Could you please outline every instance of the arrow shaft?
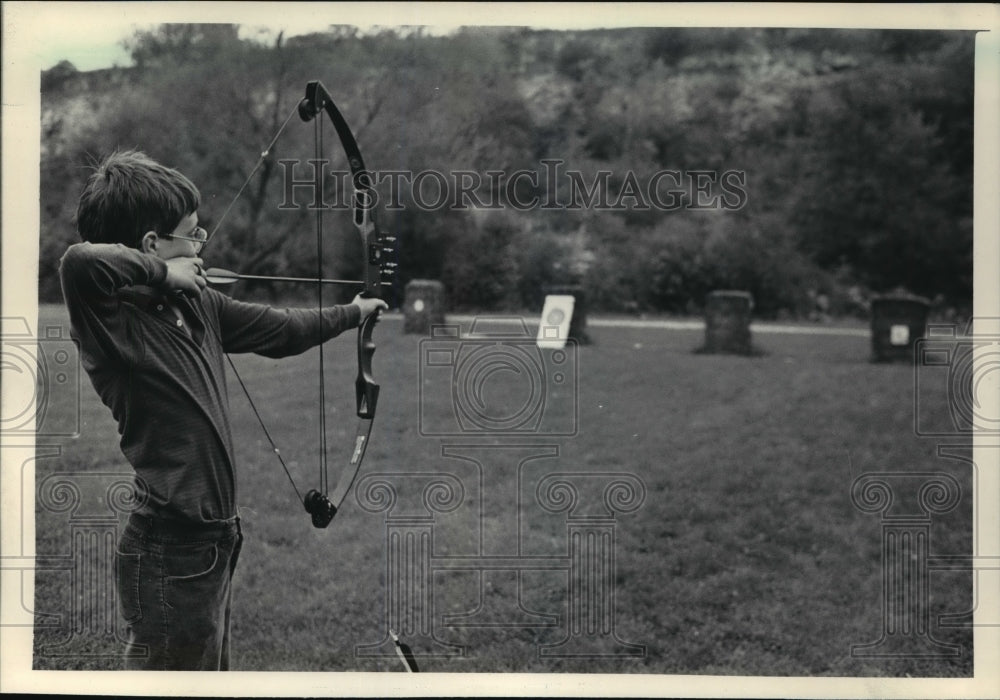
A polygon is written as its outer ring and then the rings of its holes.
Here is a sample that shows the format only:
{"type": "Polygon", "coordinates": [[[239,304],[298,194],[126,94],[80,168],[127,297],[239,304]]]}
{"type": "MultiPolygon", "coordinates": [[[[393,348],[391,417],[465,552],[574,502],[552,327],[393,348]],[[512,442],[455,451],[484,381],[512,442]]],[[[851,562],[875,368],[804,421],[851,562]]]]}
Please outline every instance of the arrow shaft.
{"type": "MultiPolygon", "coordinates": [[[[326,278],[310,278],[241,274],[218,268],[210,268],[204,271],[209,282],[215,284],[230,284],[239,280],[287,282],[296,283],[316,283],[336,285],[364,285],[364,281],[358,280],[330,279],[326,278]]],[[[383,285],[391,285],[387,282],[382,282],[383,285]]]]}
{"type": "Polygon", "coordinates": [[[364,282],[359,280],[352,280],[332,279],[322,278],[324,279],[275,276],[253,275],[237,274],[235,277],[242,280],[267,281],[310,283],[317,283],[339,285],[364,284],[364,282]]]}

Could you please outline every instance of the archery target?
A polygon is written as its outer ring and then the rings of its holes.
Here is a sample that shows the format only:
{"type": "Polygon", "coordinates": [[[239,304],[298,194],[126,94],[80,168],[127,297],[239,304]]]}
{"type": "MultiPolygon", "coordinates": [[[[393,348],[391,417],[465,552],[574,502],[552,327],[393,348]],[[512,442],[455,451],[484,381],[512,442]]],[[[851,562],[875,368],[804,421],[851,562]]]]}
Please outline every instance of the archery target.
{"type": "Polygon", "coordinates": [[[537,346],[542,349],[549,349],[560,350],[564,348],[569,335],[569,330],[575,304],[575,297],[571,295],[546,295],[536,340],[537,346]]]}

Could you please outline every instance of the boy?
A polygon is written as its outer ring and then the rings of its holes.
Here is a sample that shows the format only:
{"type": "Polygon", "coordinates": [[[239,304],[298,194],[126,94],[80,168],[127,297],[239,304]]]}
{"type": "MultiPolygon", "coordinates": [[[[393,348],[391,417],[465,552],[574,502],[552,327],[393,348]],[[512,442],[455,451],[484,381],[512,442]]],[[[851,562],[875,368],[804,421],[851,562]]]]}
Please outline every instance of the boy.
{"type": "Polygon", "coordinates": [[[207,287],[199,252],[208,235],[198,224],[199,191],[185,176],[135,151],[113,153],[97,169],[84,188],[77,210],[78,230],[83,242],[70,247],[61,260],[60,275],[74,338],[79,342],[82,362],[98,394],[117,420],[121,449],[135,471],[140,506],[130,517],[116,550],[116,583],[120,607],[128,629],[126,668],[152,670],[229,670],[231,580],[242,542],[236,496],[236,479],[223,353],[253,352],[272,358],[294,355],[360,324],[365,317],[388,306],[381,300],[356,297],[351,304],[319,310],[274,308],[237,301],[207,287]]]}

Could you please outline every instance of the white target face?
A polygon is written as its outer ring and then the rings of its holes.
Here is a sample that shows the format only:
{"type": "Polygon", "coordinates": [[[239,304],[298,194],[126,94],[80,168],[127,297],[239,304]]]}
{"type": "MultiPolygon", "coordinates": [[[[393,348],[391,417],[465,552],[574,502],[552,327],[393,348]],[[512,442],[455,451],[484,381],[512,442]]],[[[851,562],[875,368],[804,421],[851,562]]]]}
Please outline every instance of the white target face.
{"type": "Polygon", "coordinates": [[[906,325],[893,325],[890,330],[890,343],[895,346],[904,346],[909,343],[910,337],[909,327],[906,325]]]}
{"type": "Polygon", "coordinates": [[[564,347],[569,335],[569,331],[576,299],[571,295],[548,295],[545,299],[536,341],[538,348],[558,350],[564,347]]]}

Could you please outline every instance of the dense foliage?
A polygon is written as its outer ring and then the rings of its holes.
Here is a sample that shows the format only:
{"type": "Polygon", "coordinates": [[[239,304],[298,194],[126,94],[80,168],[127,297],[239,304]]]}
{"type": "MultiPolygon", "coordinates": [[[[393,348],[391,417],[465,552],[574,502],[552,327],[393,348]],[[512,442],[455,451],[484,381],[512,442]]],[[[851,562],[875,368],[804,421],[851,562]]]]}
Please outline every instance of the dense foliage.
{"type": "MultiPolygon", "coordinates": [[[[382,180],[382,219],[400,238],[401,284],[416,277],[443,280],[453,309],[535,309],[547,284],[583,284],[592,308],[613,311],[694,312],[712,288],[737,288],[752,291],[761,316],[862,313],[872,294],[903,288],[935,300],[939,311],[971,308],[974,35],[970,32],[771,29],[646,29],[571,32],[470,28],[442,38],[402,29],[364,35],[347,26],[293,39],[253,40],[228,25],[166,25],[129,40],[133,67],[82,73],[64,62],[42,75],[41,296],[48,301],[60,299],[55,270],[61,250],[76,239],[73,215],[78,194],[94,161],[114,148],[138,148],[191,176],[203,191],[201,220],[212,229],[285,119],[292,118],[219,230],[210,250],[210,264],[265,274],[301,274],[315,268],[311,213],[301,188],[292,192],[299,207],[281,208],[289,178],[307,179],[314,132],[291,114],[310,79],[322,79],[353,126],[370,169],[426,175],[382,180]],[[650,182],[658,182],[657,199],[650,202],[650,182]]],[[[341,235],[351,223],[346,210],[328,216],[326,253],[349,275],[356,255],[354,235],[341,235]]],[[[346,172],[332,129],[325,135],[330,169],[346,172]]],[[[322,201],[342,204],[334,179],[322,201]]]]}

